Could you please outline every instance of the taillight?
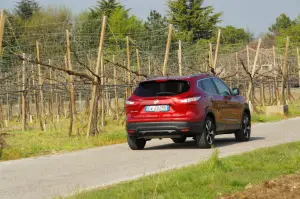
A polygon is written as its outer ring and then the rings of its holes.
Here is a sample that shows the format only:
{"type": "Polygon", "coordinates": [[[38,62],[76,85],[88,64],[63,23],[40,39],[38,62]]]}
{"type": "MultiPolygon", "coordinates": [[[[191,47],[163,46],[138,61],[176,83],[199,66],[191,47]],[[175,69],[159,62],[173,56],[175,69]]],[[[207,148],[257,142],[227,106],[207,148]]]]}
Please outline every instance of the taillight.
{"type": "Polygon", "coordinates": [[[181,103],[191,103],[199,101],[201,98],[201,96],[196,96],[198,97],[195,97],[183,99],[180,100],[181,103]]]}
{"type": "Polygon", "coordinates": [[[135,103],[135,102],[127,100],[126,103],[126,105],[134,105],[135,103]]]}

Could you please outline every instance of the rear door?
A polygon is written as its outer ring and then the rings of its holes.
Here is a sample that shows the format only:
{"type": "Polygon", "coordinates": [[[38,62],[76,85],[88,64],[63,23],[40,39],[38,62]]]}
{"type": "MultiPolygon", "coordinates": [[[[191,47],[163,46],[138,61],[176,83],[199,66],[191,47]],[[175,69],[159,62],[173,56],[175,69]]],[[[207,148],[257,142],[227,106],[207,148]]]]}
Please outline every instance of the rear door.
{"type": "Polygon", "coordinates": [[[213,80],[217,88],[219,93],[222,98],[222,100],[225,104],[224,106],[224,110],[221,117],[223,117],[225,122],[225,129],[228,130],[238,129],[240,124],[240,109],[241,109],[239,101],[232,95],[231,91],[227,85],[221,80],[217,78],[213,78],[213,80]]]}
{"type": "Polygon", "coordinates": [[[132,114],[132,117],[142,122],[161,121],[167,121],[179,119],[186,116],[187,106],[181,103],[177,103],[177,98],[184,95],[190,88],[189,82],[181,80],[167,80],[165,81],[154,81],[142,82],[135,91],[134,95],[138,105],[136,109],[136,112],[132,114]]]}
{"type": "Polygon", "coordinates": [[[217,131],[224,131],[225,129],[225,123],[224,118],[220,117],[225,113],[223,113],[225,104],[222,97],[219,94],[216,87],[213,82],[212,79],[213,78],[206,78],[198,81],[198,87],[205,91],[207,93],[209,102],[210,104],[208,108],[212,110],[215,116],[216,121],[217,125],[217,131]]]}

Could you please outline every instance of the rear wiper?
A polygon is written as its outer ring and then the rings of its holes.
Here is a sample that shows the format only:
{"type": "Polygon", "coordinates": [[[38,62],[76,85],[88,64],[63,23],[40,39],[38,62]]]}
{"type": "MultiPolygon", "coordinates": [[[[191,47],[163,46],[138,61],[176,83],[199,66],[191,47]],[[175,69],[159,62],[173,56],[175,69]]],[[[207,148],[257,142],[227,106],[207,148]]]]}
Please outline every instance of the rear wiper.
{"type": "Polygon", "coordinates": [[[160,92],[155,95],[160,96],[164,96],[173,95],[177,95],[177,93],[169,92],[160,92]]]}

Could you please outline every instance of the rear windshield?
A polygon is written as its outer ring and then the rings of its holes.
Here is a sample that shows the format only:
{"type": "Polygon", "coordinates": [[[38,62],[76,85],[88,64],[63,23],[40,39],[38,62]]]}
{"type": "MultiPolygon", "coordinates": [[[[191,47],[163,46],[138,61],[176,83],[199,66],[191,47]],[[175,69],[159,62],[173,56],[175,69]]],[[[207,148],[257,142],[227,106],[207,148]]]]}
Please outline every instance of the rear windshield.
{"type": "Polygon", "coordinates": [[[135,90],[134,95],[141,97],[146,97],[165,96],[172,96],[184,93],[188,91],[190,87],[188,82],[186,81],[172,80],[168,80],[170,81],[162,82],[158,82],[154,81],[144,82],[140,83],[137,89],[135,90]]]}

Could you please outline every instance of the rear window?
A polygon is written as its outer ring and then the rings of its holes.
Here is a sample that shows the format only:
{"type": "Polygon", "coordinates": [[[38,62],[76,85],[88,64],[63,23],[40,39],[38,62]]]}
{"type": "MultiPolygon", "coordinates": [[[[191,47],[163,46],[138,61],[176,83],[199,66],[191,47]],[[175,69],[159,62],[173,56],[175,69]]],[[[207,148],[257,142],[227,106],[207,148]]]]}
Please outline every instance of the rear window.
{"type": "Polygon", "coordinates": [[[186,81],[172,80],[168,80],[170,81],[162,82],[158,82],[154,81],[144,82],[140,83],[137,89],[135,90],[134,95],[141,97],[146,97],[165,96],[172,96],[184,93],[188,91],[190,87],[188,82],[186,81]]]}

